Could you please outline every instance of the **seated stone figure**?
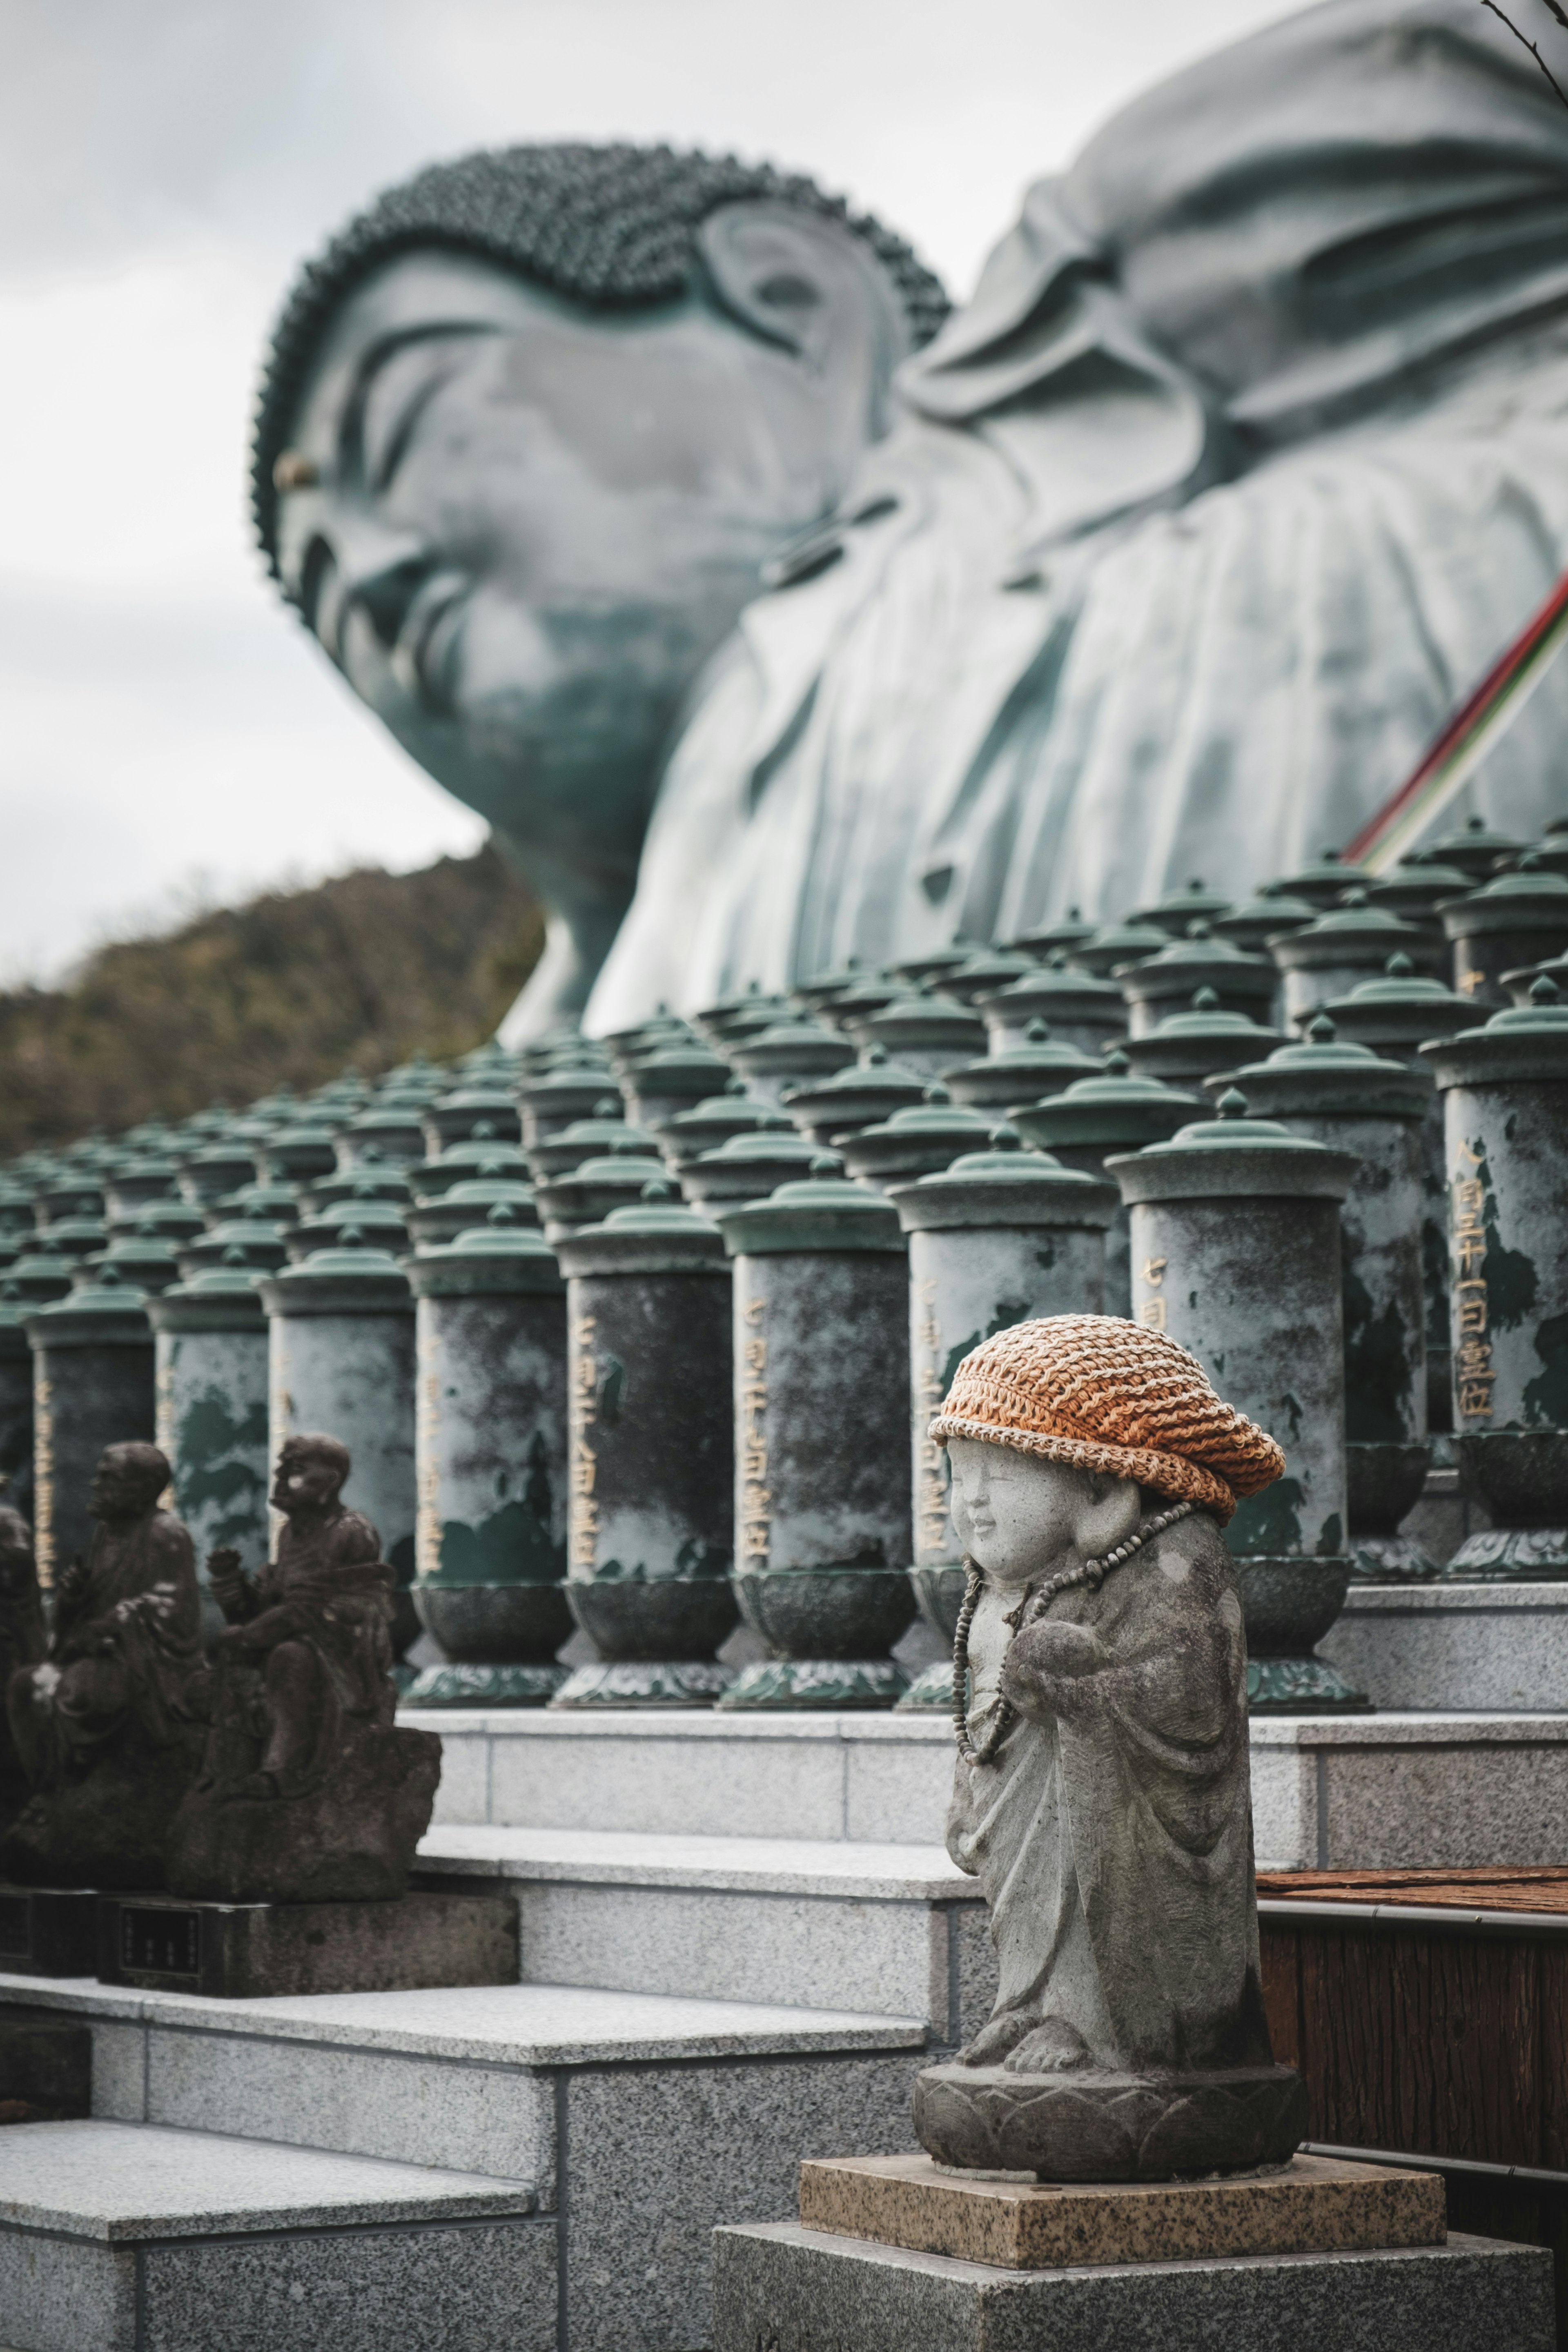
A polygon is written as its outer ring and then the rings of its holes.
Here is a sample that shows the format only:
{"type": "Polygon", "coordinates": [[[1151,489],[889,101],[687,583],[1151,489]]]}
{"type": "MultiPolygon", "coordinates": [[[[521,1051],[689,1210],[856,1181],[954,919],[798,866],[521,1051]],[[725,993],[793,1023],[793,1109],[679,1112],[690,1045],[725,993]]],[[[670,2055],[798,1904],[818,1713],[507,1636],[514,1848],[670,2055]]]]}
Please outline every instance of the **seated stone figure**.
{"type": "MultiPolygon", "coordinates": [[[[7,1689],[13,1676],[37,1664],[46,1656],[47,1642],[37,1580],[31,1530],[19,1511],[0,1505],[0,1690],[7,1689]]],[[[26,1798],[28,1781],[7,1720],[0,1715],[0,1826],[5,1822],[26,1798]]]]}
{"type": "Polygon", "coordinates": [[[201,1606],[190,1538],[180,1521],[156,1507],[172,1472],[159,1448],[139,1441],[105,1448],[92,1483],[89,1509],[98,1523],[87,1555],[69,1563],[56,1588],[53,1634],[47,1659],[12,1672],[6,1693],[8,1726],[34,1793],[0,1843],[0,1875],[30,1884],[151,1888],[163,1884],[167,1827],[199,1759],[208,1685],[200,1641],[201,1606]]]}
{"type": "MultiPolygon", "coordinates": [[[[836,523],[796,551],[707,674],[661,783],[635,901],[589,1008],[587,1028],[612,1034],[668,1003],[689,1012],[755,981],[773,988],[858,958],[873,965],[968,937],[1009,939],[1069,909],[1119,917],[1200,876],[1238,896],[1348,840],[1392,795],[1435,732],[1568,569],[1568,115],[1531,57],[1479,0],[1332,0],[1270,26],[1156,87],[1111,119],[1060,177],[1034,185],[967,305],[900,372],[903,420],[865,456],[836,523]]],[[[1568,720],[1568,662],[1561,662],[1487,761],[1470,803],[1523,839],[1565,808],[1560,746],[1568,720]]]]}
{"type": "Polygon", "coordinates": [[[218,1638],[210,1736],[201,1774],[170,1832],[169,1884],[178,1895],[237,1901],[303,1901],[394,1896],[404,1892],[415,1846],[427,1826],[439,1772],[439,1739],[395,1728],[390,1631],[395,1570],[381,1559],[377,1530],[340,1499],[352,1465],[346,1448],[328,1435],[300,1434],[287,1440],[279,1457],[270,1502],[286,1518],[275,1558],[251,1578],[230,1549],[216,1549],[207,1563],[212,1590],[228,1622],[218,1638]]]}
{"type": "Polygon", "coordinates": [[[834,510],[865,445],[887,428],[892,373],[946,315],[942,287],[900,241],[797,176],[667,148],[521,146],[434,167],[381,196],[302,273],[279,320],[259,404],[252,488],[258,534],[286,594],[351,686],[436,781],[486,817],[537,887],[551,917],[546,953],[522,1003],[520,1035],[575,1017],[629,902],[661,757],[688,691],[784,545],[834,510]]]}
{"type": "Polygon", "coordinates": [[[1241,1496],[1270,1483],[1285,1465],[1275,1442],[1215,1396],[1196,1361],[1163,1336],[1118,1318],[1060,1317],[1009,1327],[964,1358],[931,1433],[951,1452],[953,1514],[971,1574],[954,1654],[960,1748],[947,1837],[952,1859],[981,1880],[999,1958],[1000,1990],[993,2016],[956,2063],[927,2070],[917,2081],[915,2121],[922,2144],[942,2163],[1031,2171],[1047,2179],[1156,2179],[1287,2159],[1304,2132],[1304,2092],[1292,2071],[1273,2065],[1261,1995],[1251,1826],[1244,1620],[1222,1528],[1241,1496]]]}

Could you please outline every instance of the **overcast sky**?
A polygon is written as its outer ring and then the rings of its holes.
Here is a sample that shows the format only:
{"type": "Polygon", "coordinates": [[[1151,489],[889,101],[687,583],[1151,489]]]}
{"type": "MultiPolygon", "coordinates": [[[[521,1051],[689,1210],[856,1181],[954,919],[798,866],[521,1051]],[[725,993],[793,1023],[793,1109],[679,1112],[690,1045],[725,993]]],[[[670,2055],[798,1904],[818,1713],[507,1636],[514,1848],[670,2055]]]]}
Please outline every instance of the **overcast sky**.
{"type": "Polygon", "coordinates": [[[906,235],[962,297],[1030,178],[1061,164],[1110,107],[1174,66],[1285,12],[1275,0],[0,0],[0,982],[56,974],[98,940],[162,924],[195,898],[228,899],[286,875],[311,878],[363,860],[405,868],[478,845],[481,824],[427,782],[355,704],[265,583],[244,516],[243,478],[253,385],[268,322],[297,265],[376,189],[432,158],[529,138],[663,138],[804,169],[906,235]]]}

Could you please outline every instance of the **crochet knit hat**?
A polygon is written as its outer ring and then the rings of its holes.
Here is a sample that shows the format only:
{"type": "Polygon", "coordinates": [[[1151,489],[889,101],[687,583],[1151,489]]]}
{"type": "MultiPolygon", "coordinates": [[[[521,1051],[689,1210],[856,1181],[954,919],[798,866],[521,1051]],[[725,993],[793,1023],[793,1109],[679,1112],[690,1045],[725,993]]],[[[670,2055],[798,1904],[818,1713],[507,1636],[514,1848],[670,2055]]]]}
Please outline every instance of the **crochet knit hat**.
{"type": "Polygon", "coordinates": [[[1130,1320],[1103,1316],[1062,1316],[1017,1323],[988,1339],[963,1359],[929,1435],[941,1444],[954,1435],[1005,1444],[1045,1458],[1132,1479],[1173,1498],[1191,1498],[1228,1522],[1239,1499],[1270,1485],[1285,1469],[1285,1455],[1275,1440],[1216,1395],[1197,1360],[1163,1333],[1130,1320]]]}

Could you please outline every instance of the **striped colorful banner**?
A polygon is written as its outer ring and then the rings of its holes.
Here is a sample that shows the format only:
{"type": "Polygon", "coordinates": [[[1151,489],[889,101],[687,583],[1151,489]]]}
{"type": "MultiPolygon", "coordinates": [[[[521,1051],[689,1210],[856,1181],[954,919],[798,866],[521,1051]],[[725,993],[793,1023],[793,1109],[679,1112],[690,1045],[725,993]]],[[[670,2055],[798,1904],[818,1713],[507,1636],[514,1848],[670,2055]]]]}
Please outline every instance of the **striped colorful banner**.
{"type": "Polygon", "coordinates": [[[1376,876],[1385,872],[1412,849],[1427,828],[1458,794],[1524,706],[1568,639],[1568,577],[1566,573],[1537,613],[1446,724],[1408,779],[1342,852],[1342,856],[1376,876]]]}

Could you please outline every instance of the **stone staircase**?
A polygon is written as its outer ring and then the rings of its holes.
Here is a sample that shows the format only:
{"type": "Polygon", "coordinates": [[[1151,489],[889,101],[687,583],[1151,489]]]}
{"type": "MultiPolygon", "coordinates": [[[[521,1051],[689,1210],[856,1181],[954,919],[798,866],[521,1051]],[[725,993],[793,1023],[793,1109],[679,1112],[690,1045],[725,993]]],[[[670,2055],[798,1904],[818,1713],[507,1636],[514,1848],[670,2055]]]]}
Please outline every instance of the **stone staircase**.
{"type": "MultiPolygon", "coordinates": [[[[414,1717],[446,1740],[438,1816],[420,1852],[423,1885],[510,1892],[520,1904],[521,1982],[483,1988],[241,2001],[0,1975],[0,2001],[91,2027],[93,2120],[0,2129],[0,2344],[14,2352],[354,2352],[395,2329],[401,2352],[693,2352],[709,2342],[712,2229],[792,2219],[801,2158],[908,2147],[910,2083],[921,2065],[965,2039],[989,2011],[995,1978],[982,1905],[939,1843],[952,1772],[952,1728],[933,1717],[490,1714],[414,1717]]],[[[1557,1860],[1568,1780],[1568,1717],[1394,1716],[1259,1720],[1252,1728],[1259,1860],[1279,1864],[1410,1862],[1462,1836],[1487,1845],[1476,1860],[1557,1860]]]]}

